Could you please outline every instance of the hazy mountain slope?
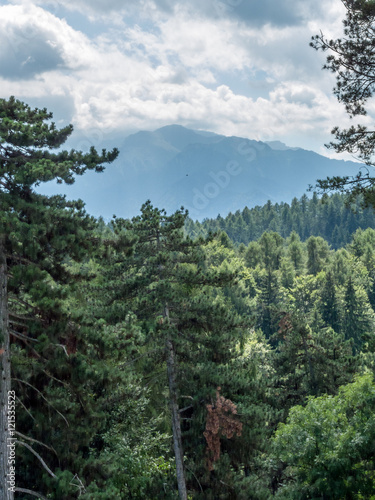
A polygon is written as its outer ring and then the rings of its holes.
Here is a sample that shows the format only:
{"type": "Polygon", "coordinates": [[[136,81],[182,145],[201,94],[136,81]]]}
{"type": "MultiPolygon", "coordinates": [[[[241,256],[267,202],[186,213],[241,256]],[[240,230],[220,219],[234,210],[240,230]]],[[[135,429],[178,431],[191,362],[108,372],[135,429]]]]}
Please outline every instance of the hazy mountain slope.
{"type": "MultiPolygon", "coordinates": [[[[75,185],[64,187],[64,192],[71,198],[82,198],[87,204],[87,209],[90,213],[108,218],[114,214],[124,217],[130,217],[137,214],[142,203],[149,198],[156,206],[165,208],[169,213],[182,205],[189,209],[191,217],[201,219],[227,213],[248,206],[263,205],[267,200],[288,202],[306,192],[309,184],[315,184],[316,179],[334,175],[350,175],[358,171],[358,164],[339,160],[332,160],[318,154],[298,148],[273,149],[265,143],[237,137],[229,137],[187,129],[173,124],[151,132],[142,131],[127,137],[119,145],[120,155],[117,161],[101,174],[89,173],[77,180],[75,185]]],[[[45,186],[42,192],[61,192],[61,187],[45,186]]]]}

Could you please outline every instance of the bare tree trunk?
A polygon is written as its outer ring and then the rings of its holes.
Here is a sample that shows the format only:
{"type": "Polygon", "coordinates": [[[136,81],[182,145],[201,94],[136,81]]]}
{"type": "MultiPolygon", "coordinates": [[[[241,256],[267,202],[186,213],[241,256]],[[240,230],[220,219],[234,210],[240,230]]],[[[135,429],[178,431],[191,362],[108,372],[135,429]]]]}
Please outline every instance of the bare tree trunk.
{"type": "MultiPolygon", "coordinates": [[[[175,351],[173,343],[169,337],[166,342],[167,360],[167,370],[169,387],[170,407],[172,422],[173,438],[176,468],[176,473],[180,500],[187,500],[187,493],[183,457],[182,439],[181,432],[180,416],[178,404],[178,395],[176,379],[175,354],[175,351]]],[[[168,306],[165,306],[163,316],[169,323],[169,315],[168,306]]]]}
{"type": "Polygon", "coordinates": [[[10,468],[15,466],[13,453],[15,439],[10,436],[14,434],[9,430],[9,418],[8,399],[11,395],[11,372],[10,349],[8,304],[7,287],[7,265],[4,244],[4,237],[0,234],[0,353],[1,369],[0,392],[0,498],[3,500],[13,500],[14,496],[13,492],[15,487],[14,480],[14,469],[10,468]],[[12,457],[9,455],[12,450],[12,457]]]}

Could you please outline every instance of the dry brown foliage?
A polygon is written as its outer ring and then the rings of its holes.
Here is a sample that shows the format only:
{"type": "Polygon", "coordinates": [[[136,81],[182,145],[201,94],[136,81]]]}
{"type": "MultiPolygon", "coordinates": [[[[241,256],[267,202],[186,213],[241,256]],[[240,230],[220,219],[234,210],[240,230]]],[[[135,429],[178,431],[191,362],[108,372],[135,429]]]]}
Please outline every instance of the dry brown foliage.
{"type": "Polygon", "coordinates": [[[221,388],[218,386],[216,394],[216,401],[212,404],[206,405],[208,413],[206,423],[206,429],[204,433],[207,443],[207,461],[209,470],[213,470],[213,463],[217,461],[220,457],[221,448],[220,443],[220,438],[224,436],[229,439],[233,437],[234,434],[241,435],[242,428],[243,424],[232,416],[237,414],[237,407],[231,400],[227,399],[220,395],[221,388]]]}

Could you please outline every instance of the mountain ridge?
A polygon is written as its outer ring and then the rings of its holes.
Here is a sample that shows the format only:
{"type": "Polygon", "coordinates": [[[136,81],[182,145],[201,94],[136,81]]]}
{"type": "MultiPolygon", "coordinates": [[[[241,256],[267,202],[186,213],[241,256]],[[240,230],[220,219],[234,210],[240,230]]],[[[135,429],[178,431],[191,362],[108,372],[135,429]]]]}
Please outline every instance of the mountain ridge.
{"type": "Polygon", "coordinates": [[[156,206],[171,212],[183,206],[189,210],[190,217],[200,220],[248,207],[265,204],[269,199],[273,202],[288,202],[303,195],[310,184],[314,185],[317,179],[337,175],[356,175],[360,164],[348,161],[330,159],[312,151],[287,146],[279,141],[264,142],[236,136],[226,136],[203,131],[189,129],[179,125],[169,125],[153,131],[140,131],[125,137],[119,146],[120,152],[119,158],[100,175],[90,172],[77,179],[75,185],[60,187],[47,185],[38,190],[50,195],[62,191],[70,198],[82,198],[86,203],[88,213],[108,219],[113,215],[128,218],[137,214],[142,204],[148,199],[156,206]]]}

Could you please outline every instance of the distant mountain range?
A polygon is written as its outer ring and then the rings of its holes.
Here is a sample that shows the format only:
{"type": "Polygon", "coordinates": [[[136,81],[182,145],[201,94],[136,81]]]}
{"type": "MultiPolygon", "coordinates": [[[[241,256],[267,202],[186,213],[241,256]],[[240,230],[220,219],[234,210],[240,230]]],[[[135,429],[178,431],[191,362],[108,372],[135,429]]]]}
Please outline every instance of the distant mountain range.
{"type": "Polygon", "coordinates": [[[143,131],[130,135],[117,145],[120,150],[119,158],[101,174],[90,172],[77,179],[73,186],[44,185],[40,190],[49,194],[64,192],[71,199],[82,198],[86,203],[87,211],[96,216],[102,215],[106,220],[114,215],[127,218],[138,214],[142,204],[149,198],[156,207],[167,209],[169,213],[182,206],[188,209],[191,218],[201,220],[207,217],[225,216],[231,211],[265,204],[269,199],[273,202],[288,202],[303,195],[310,184],[314,185],[317,179],[337,175],[352,175],[358,172],[359,164],[348,161],[330,159],[316,153],[298,148],[291,148],[276,140],[268,143],[237,137],[231,137],[188,129],[177,125],[170,125],[152,132],[143,131]]]}

